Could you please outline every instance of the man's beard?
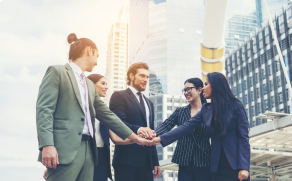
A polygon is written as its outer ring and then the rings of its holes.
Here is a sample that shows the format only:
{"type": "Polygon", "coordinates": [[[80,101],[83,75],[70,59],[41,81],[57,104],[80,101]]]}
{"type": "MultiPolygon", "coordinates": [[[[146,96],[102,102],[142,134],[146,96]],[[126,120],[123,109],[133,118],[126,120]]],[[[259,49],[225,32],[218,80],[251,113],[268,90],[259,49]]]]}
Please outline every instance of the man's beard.
{"type": "Polygon", "coordinates": [[[134,76],[133,85],[138,91],[145,91],[146,89],[147,88],[143,89],[140,85],[141,84],[135,84],[136,80],[134,76]]]}

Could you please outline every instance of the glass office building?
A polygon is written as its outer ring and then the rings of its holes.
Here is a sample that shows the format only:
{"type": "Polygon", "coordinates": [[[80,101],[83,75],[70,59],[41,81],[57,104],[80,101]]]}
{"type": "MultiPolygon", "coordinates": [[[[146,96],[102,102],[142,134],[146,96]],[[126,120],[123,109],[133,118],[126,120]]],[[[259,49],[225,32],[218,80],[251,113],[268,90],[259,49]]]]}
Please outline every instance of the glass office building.
{"type": "Polygon", "coordinates": [[[226,21],[225,39],[226,47],[226,54],[229,54],[230,50],[235,49],[233,48],[238,47],[240,42],[244,42],[245,38],[249,37],[250,33],[254,31],[261,26],[261,7],[262,9],[261,2],[258,0],[246,0],[242,1],[234,0],[229,0],[228,5],[226,21]]]}
{"type": "MultiPolygon", "coordinates": [[[[290,0],[266,0],[268,5],[269,10],[272,17],[273,16],[277,14],[277,13],[281,13],[283,6],[285,7],[286,6],[289,4],[290,4],[290,0]]],[[[268,20],[268,16],[265,8],[263,4],[262,5],[262,13],[263,21],[267,21],[268,20]]]]}
{"type": "MultiPolygon", "coordinates": [[[[287,83],[285,79],[282,67],[280,65],[280,61],[274,40],[273,41],[271,30],[268,24],[265,24],[256,32],[254,36],[251,36],[236,49],[232,51],[230,55],[226,58],[226,76],[230,86],[234,94],[244,104],[250,123],[250,128],[266,122],[265,120],[256,119],[256,116],[267,111],[291,113],[291,102],[287,83]]],[[[272,21],[275,27],[285,64],[290,80],[291,82],[292,74],[292,17],[291,5],[289,5],[272,21]]]]}
{"type": "Polygon", "coordinates": [[[129,59],[130,63],[141,62],[145,62],[149,65],[151,76],[150,74],[149,91],[150,95],[167,94],[179,94],[185,80],[192,77],[201,77],[200,58],[200,46],[202,30],[204,10],[204,0],[187,0],[183,1],[165,0],[130,0],[130,7],[129,40],[129,59]]]}

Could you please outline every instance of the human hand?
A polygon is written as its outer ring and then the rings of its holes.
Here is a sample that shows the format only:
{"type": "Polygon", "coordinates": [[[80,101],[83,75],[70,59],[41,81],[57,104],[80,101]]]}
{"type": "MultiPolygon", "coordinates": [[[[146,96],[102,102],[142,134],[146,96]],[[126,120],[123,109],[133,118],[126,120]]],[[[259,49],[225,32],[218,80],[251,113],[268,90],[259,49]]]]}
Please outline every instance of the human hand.
{"type": "Polygon", "coordinates": [[[156,135],[156,134],[154,130],[152,130],[148,127],[140,127],[138,130],[138,135],[140,135],[140,134],[144,136],[144,138],[151,139],[157,136],[156,135]]]}
{"type": "Polygon", "coordinates": [[[59,164],[58,158],[58,154],[56,148],[53,146],[45,146],[44,148],[43,146],[42,155],[42,164],[47,167],[56,169],[57,165],[58,164],[59,164]]]}
{"type": "Polygon", "coordinates": [[[246,170],[240,170],[238,174],[238,179],[241,181],[248,178],[249,174],[250,173],[246,170]]]}
{"type": "Polygon", "coordinates": [[[154,143],[155,142],[158,143],[162,141],[160,137],[156,137],[152,139],[154,143]]]}
{"type": "Polygon", "coordinates": [[[135,142],[136,143],[140,145],[141,145],[145,146],[143,145],[149,146],[158,145],[158,143],[151,141],[153,140],[148,140],[144,138],[138,137],[137,138],[135,142]]]}
{"type": "Polygon", "coordinates": [[[154,166],[154,170],[153,168],[154,171],[153,178],[156,178],[160,176],[161,170],[159,166],[154,166]]]}
{"type": "Polygon", "coordinates": [[[44,172],[43,177],[46,181],[47,179],[47,168],[44,172]]]}

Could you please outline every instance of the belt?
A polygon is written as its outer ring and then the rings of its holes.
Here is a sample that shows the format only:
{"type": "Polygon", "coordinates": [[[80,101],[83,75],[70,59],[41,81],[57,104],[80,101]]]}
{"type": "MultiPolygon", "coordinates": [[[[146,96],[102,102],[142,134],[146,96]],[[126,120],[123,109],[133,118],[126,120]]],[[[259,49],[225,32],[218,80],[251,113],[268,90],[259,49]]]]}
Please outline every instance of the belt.
{"type": "Polygon", "coordinates": [[[82,141],[88,141],[92,139],[93,138],[89,135],[87,135],[83,134],[82,137],[82,141]]]}

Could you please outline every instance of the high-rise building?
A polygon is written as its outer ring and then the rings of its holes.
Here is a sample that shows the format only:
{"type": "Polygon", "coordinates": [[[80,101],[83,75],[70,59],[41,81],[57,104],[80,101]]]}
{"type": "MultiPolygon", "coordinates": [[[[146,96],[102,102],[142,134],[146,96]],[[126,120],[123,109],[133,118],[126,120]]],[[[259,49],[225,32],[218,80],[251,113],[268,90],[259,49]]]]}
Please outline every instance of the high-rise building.
{"type": "Polygon", "coordinates": [[[108,83],[108,89],[107,93],[105,101],[108,106],[111,95],[112,95],[114,91],[123,90],[127,88],[126,74],[128,66],[128,35],[129,13],[129,3],[126,2],[122,7],[119,13],[118,20],[113,24],[110,32],[108,38],[107,64],[106,65],[106,76],[108,83]]]}
{"type": "MultiPolygon", "coordinates": [[[[106,73],[105,77],[107,78],[108,84],[108,89],[107,94],[104,100],[109,107],[109,101],[112,94],[116,91],[121,90],[126,90],[127,86],[126,74],[128,66],[128,34],[129,12],[129,2],[127,1],[123,4],[119,13],[118,20],[113,23],[111,30],[108,37],[108,45],[107,58],[106,73]]],[[[111,142],[110,151],[110,157],[112,162],[115,146],[113,142],[111,142]]],[[[114,178],[114,170],[115,169],[111,168],[113,176],[114,178]]]]}
{"type": "Polygon", "coordinates": [[[188,78],[195,77],[201,77],[200,60],[200,45],[203,20],[204,0],[187,0],[182,2],[173,0],[130,0],[130,7],[129,40],[129,59],[130,63],[140,62],[144,62],[148,64],[150,68],[150,73],[149,90],[150,96],[161,94],[179,94],[184,81],[188,78]]]}
{"type": "MultiPolygon", "coordinates": [[[[153,102],[155,111],[155,128],[159,125],[165,120],[179,107],[186,106],[188,103],[184,96],[181,94],[182,95],[178,95],[160,94],[162,95],[151,96],[150,99],[153,102]]],[[[156,146],[158,155],[158,159],[161,160],[171,159],[173,155],[176,146],[176,142],[174,142],[174,143],[168,146],[163,148],[160,144],[156,146]]],[[[176,171],[171,171],[165,172],[163,171],[161,175],[158,179],[155,179],[155,181],[177,181],[177,176],[178,172],[176,171]]]]}
{"type": "Polygon", "coordinates": [[[250,33],[256,30],[256,28],[260,28],[261,24],[261,2],[258,0],[246,0],[242,1],[234,0],[229,0],[228,4],[226,22],[225,38],[226,46],[226,54],[229,54],[229,51],[239,46],[239,43],[244,41],[245,38],[249,37],[250,33]]]}
{"type": "MultiPolygon", "coordinates": [[[[174,111],[170,103],[166,100],[173,97],[174,101],[180,100],[185,100],[181,92],[185,80],[194,77],[201,77],[200,56],[200,46],[203,22],[204,8],[204,0],[187,0],[183,1],[169,0],[130,0],[129,44],[129,60],[130,64],[137,62],[144,62],[148,64],[150,69],[149,88],[149,95],[155,107],[155,127],[163,121],[174,111]]],[[[172,156],[175,145],[171,145],[165,148],[157,146],[158,155],[160,160],[169,158],[172,156]]],[[[177,180],[177,172],[164,173],[157,180],[173,181],[177,180]]],[[[188,104],[183,101],[183,104],[175,103],[175,107],[188,104]]]]}
{"type": "MultiPolygon", "coordinates": [[[[281,13],[283,7],[288,6],[286,5],[290,4],[290,0],[266,0],[267,2],[268,7],[271,15],[272,16],[276,15],[277,13],[281,13]]],[[[265,8],[263,4],[262,5],[262,19],[263,21],[267,21],[268,20],[268,16],[265,8]]]]}
{"type": "MultiPolygon", "coordinates": [[[[226,76],[230,86],[234,94],[244,104],[250,123],[250,128],[266,122],[267,120],[256,119],[256,116],[267,111],[274,111],[278,112],[291,113],[291,102],[287,83],[284,76],[283,70],[280,64],[279,56],[272,34],[269,24],[265,24],[256,32],[254,36],[250,36],[247,40],[234,50],[232,50],[230,55],[226,59],[226,76]]],[[[273,21],[285,63],[285,67],[291,82],[292,78],[292,14],[291,5],[290,5],[272,20],[273,21]]]]}

